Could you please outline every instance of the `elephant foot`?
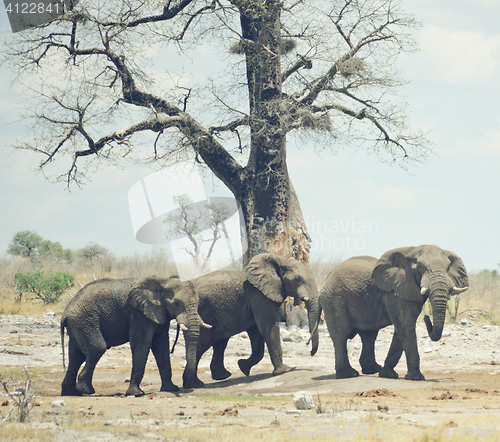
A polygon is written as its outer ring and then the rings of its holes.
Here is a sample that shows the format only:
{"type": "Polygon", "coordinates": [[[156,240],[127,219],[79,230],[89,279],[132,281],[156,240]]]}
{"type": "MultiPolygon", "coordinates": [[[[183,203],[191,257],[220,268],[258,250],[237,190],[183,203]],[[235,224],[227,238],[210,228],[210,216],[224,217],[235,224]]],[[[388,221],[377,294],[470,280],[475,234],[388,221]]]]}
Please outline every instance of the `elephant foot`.
{"type": "Polygon", "coordinates": [[[211,370],[212,375],[212,379],[220,381],[220,380],[224,380],[228,378],[233,374],[224,368],[221,370],[214,370],[216,369],[211,370]]]}
{"type": "Polygon", "coordinates": [[[186,389],[199,388],[203,388],[204,386],[204,382],[203,382],[196,377],[196,378],[188,380],[184,380],[183,384],[183,388],[186,389]]]}
{"type": "Polygon", "coordinates": [[[174,384],[172,382],[168,383],[162,384],[160,391],[169,392],[174,392],[179,391],[179,387],[174,384]]]}
{"type": "Polygon", "coordinates": [[[368,365],[362,366],[362,373],[368,375],[378,373],[381,371],[382,367],[382,366],[375,362],[374,364],[370,364],[368,365]]]}
{"type": "Polygon", "coordinates": [[[82,393],[75,388],[76,387],[70,388],[64,387],[61,392],[61,396],[83,396],[83,393],[82,393]]]}
{"type": "Polygon", "coordinates": [[[272,376],[276,376],[295,370],[295,368],[290,367],[284,364],[283,364],[277,368],[275,368],[272,374],[274,375],[272,376]]]}
{"type": "Polygon", "coordinates": [[[143,391],[136,385],[130,385],[127,390],[126,392],[126,396],[132,396],[139,397],[145,395],[144,391],[143,391]]]}
{"type": "Polygon", "coordinates": [[[416,371],[408,371],[408,372],[405,377],[406,380],[419,381],[425,381],[425,377],[424,376],[419,370],[414,370],[416,371]]]}
{"type": "Polygon", "coordinates": [[[249,364],[247,360],[243,359],[239,359],[241,360],[238,360],[238,365],[241,371],[247,376],[249,376],[250,372],[251,369],[253,365],[249,364]]]}
{"type": "Polygon", "coordinates": [[[76,386],[76,390],[81,393],[79,394],[81,395],[85,394],[90,395],[95,393],[95,390],[91,384],[87,384],[82,382],[78,382],[76,386]]]}
{"type": "Polygon", "coordinates": [[[398,373],[392,368],[382,367],[379,373],[379,377],[394,379],[398,379],[399,377],[398,373]]]}
{"type": "Polygon", "coordinates": [[[345,369],[336,370],[336,379],[342,379],[358,377],[359,373],[354,369],[351,367],[349,367],[345,369]]]}

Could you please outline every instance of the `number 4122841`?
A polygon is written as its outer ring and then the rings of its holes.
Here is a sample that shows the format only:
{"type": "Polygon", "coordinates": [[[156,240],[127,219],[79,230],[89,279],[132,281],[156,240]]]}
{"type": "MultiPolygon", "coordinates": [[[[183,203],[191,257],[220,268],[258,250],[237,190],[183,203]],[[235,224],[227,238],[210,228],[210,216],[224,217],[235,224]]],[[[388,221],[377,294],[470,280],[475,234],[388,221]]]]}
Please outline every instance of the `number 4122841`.
{"type": "Polygon", "coordinates": [[[62,12],[62,5],[56,2],[44,4],[46,3],[8,3],[6,6],[6,12],[16,14],[33,14],[52,13],[57,14],[62,12]]]}

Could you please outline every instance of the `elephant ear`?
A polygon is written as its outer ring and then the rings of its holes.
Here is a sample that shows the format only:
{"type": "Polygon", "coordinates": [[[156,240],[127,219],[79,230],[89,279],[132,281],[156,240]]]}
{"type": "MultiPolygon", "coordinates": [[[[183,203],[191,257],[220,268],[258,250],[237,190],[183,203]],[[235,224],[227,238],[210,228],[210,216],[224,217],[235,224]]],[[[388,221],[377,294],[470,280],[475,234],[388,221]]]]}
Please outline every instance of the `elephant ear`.
{"type": "Polygon", "coordinates": [[[454,283],[456,287],[461,288],[468,287],[469,285],[467,272],[462,260],[457,255],[452,252],[446,250],[442,250],[451,262],[448,272],[448,274],[454,283]]]}
{"type": "Polygon", "coordinates": [[[253,286],[262,292],[266,297],[275,302],[281,304],[285,298],[281,276],[281,269],[278,256],[270,254],[259,254],[252,258],[245,269],[246,277],[247,281],[253,286]]]}
{"type": "Polygon", "coordinates": [[[408,301],[419,302],[423,300],[418,283],[412,270],[412,262],[415,258],[411,255],[415,247],[405,247],[391,250],[383,254],[376,264],[372,274],[372,277],[377,287],[382,290],[388,292],[394,291],[395,295],[408,301]]]}
{"type": "Polygon", "coordinates": [[[145,315],[150,320],[157,324],[165,324],[167,321],[167,312],[162,302],[162,288],[158,279],[154,277],[145,277],[137,280],[133,283],[129,296],[129,301],[131,305],[145,315]]]}

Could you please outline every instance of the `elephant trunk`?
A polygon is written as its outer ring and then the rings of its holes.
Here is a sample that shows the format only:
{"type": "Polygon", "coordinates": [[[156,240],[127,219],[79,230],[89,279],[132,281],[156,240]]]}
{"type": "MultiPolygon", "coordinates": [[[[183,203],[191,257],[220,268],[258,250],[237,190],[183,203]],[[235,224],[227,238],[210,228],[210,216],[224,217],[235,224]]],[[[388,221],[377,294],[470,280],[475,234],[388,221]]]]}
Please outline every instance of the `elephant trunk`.
{"type": "Polygon", "coordinates": [[[316,296],[306,300],[305,302],[306,308],[308,312],[308,317],[309,329],[311,336],[308,342],[312,340],[311,356],[315,355],[318,349],[319,343],[319,332],[318,328],[319,324],[321,311],[319,304],[319,298],[320,297],[316,296]]]}
{"type": "Polygon", "coordinates": [[[441,338],[444,326],[445,321],[447,301],[448,301],[447,291],[439,290],[429,296],[432,308],[433,324],[428,315],[424,315],[424,321],[426,325],[429,337],[433,341],[437,341],[441,338]]]}
{"type": "Polygon", "coordinates": [[[183,330],[186,350],[186,364],[183,376],[183,388],[192,388],[196,376],[196,366],[197,346],[200,333],[200,326],[202,322],[198,314],[198,300],[195,294],[186,305],[186,312],[187,330],[183,330]]]}

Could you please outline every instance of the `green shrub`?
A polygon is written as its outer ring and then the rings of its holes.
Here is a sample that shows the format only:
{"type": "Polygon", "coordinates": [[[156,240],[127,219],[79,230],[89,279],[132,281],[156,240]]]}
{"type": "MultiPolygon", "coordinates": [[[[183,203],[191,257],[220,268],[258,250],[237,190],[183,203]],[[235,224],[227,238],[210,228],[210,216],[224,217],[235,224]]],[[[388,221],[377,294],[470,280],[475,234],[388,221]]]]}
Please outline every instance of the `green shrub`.
{"type": "Polygon", "coordinates": [[[74,276],[71,274],[63,272],[54,272],[50,271],[47,275],[42,271],[38,271],[34,272],[22,273],[19,272],[15,274],[14,278],[16,282],[16,286],[19,293],[19,300],[21,300],[23,292],[29,292],[34,294],[45,303],[54,303],[58,302],[66,290],[67,290],[74,285],[74,276]]]}

